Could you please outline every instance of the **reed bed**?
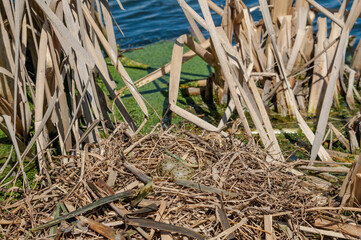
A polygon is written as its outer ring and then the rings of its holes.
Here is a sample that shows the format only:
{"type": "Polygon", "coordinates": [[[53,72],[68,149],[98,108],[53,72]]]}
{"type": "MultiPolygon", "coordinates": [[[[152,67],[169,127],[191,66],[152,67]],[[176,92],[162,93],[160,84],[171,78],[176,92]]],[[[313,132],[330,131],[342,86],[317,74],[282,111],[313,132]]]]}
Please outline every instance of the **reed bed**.
{"type": "Polygon", "coordinates": [[[338,12],[332,13],[313,0],[279,1],[259,1],[263,19],[254,23],[248,8],[240,0],[227,0],[223,9],[208,0],[199,0],[202,16],[196,12],[183,0],[178,0],[193,30],[194,37],[183,35],[176,40],[170,63],[133,83],[119,60],[113,27],[114,23],[106,0],[43,1],[39,0],[12,1],[4,0],[0,3],[0,75],[0,128],[12,141],[17,160],[11,171],[1,180],[0,187],[6,196],[1,204],[0,233],[7,238],[48,238],[171,239],[180,237],[202,239],[303,239],[317,235],[333,238],[353,239],[361,236],[359,217],[361,197],[361,162],[356,160],[349,169],[347,162],[334,162],[336,153],[325,149],[323,144],[327,125],[331,136],[330,144],[334,143],[333,135],[353,154],[359,149],[360,115],[356,115],[346,126],[350,134],[348,140],[333,124],[326,124],[333,102],[337,107],[339,94],[343,94],[350,109],[356,108],[355,100],[360,98],[355,86],[360,68],[360,43],[349,67],[344,62],[349,33],[361,11],[361,0],[352,1],[350,11],[346,11],[347,0],[342,3],[338,12]],[[219,101],[228,104],[222,119],[217,127],[177,106],[177,102],[182,64],[197,55],[214,68],[214,74],[205,81],[205,101],[213,101],[213,95],[217,93],[219,101]],[[169,110],[200,127],[196,130],[172,127],[166,130],[159,127],[146,136],[137,135],[149,118],[148,110],[137,88],[162,76],[170,72],[169,97],[169,110]],[[310,160],[288,163],[283,155],[269,116],[270,111],[295,117],[302,131],[312,145],[310,160]],[[122,90],[117,91],[104,58],[109,58],[136,101],[144,117],[142,123],[136,123],[120,99],[122,90]],[[167,161],[176,162],[192,176],[179,178],[173,170],[170,175],[163,175],[162,167],[167,161]],[[36,160],[40,171],[31,184],[27,179],[24,163],[36,160]],[[319,115],[315,134],[303,119],[307,115],[319,115]],[[331,31],[327,35],[327,18],[317,17],[318,32],[314,32],[312,24],[318,11],[332,21],[331,31]],[[329,173],[347,174],[340,188],[333,186],[334,175],[329,173]],[[211,16],[211,10],[222,16],[222,25],[216,28],[211,16]],[[227,131],[228,122],[233,111],[237,111],[239,118],[227,131]],[[252,134],[250,125],[254,125],[259,135],[259,146],[252,134]],[[210,39],[205,38],[199,26],[209,32],[210,39]],[[123,121],[114,118],[116,112],[120,112],[123,121]],[[51,147],[57,148],[58,156],[53,155],[51,147]],[[21,180],[23,187],[16,186],[17,179],[21,180]],[[24,198],[18,199],[13,193],[19,193],[24,198]],[[334,190],[338,197],[329,197],[334,190]],[[235,135],[240,128],[243,136],[235,135]],[[36,143],[36,153],[30,151],[36,143]],[[184,53],[184,46],[188,46],[190,50],[184,53]],[[7,181],[14,171],[16,176],[7,181]]]}
{"type": "MultiPolygon", "coordinates": [[[[357,47],[350,68],[344,61],[349,40],[349,33],[361,12],[360,2],[353,1],[350,11],[346,11],[348,1],[343,1],[337,13],[332,13],[313,0],[283,1],[259,1],[259,6],[263,19],[257,22],[253,20],[249,10],[242,1],[226,0],[224,10],[209,0],[199,0],[203,17],[195,11],[183,0],[178,1],[192,28],[194,38],[184,35],[179,37],[175,43],[171,62],[163,67],[136,81],[135,86],[140,87],[169,72],[170,76],[169,99],[171,110],[184,118],[209,131],[221,131],[225,126],[233,111],[237,111],[245,134],[252,136],[250,125],[245,115],[247,111],[265,147],[273,150],[274,154],[279,154],[279,161],[284,160],[269,118],[269,113],[276,112],[283,116],[292,116],[296,118],[299,126],[312,145],[311,160],[315,160],[317,156],[326,163],[333,160],[321,144],[326,132],[328,118],[332,104],[339,109],[339,94],[344,96],[350,109],[355,109],[355,95],[360,102],[359,94],[355,87],[356,76],[359,77],[360,60],[358,62],[360,43],[357,47]],[[219,101],[227,104],[227,108],[217,127],[176,106],[182,64],[197,55],[207,62],[216,72],[205,81],[205,101],[213,101],[212,95],[217,93],[219,101]],[[308,116],[318,116],[316,135],[303,119],[308,116]],[[211,10],[222,16],[222,26],[215,26],[211,14],[211,10]],[[208,31],[210,37],[206,40],[200,28],[208,31]],[[190,51],[183,53],[183,46],[190,47],[190,51]],[[317,18],[317,33],[312,25],[317,18]],[[327,20],[331,20],[331,26],[328,34],[327,20]]],[[[201,93],[199,89],[191,89],[192,94],[201,93]]]]}
{"type": "Polygon", "coordinates": [[[79,149],[83,143],[100,141],[101,132],[106,134],[116,128],[119,121],[113,117],[117,111],[121,114],[124,121],[128,123],[130,133],[134,134],[141,129],[129,114],[121,100],[116,93],[116,85],[108,70],[105,59],[107,55],[130,90],[144,115],[144,125],[148,117],[148,112],[141,96],[134,86],[132,81],[117,57],[118,51],[114,34],[113,21],[107,1],[51,1],[35,0],[17,1],[5,0],[0,3],[0,26],[1,30],[0,45],[1,50],[0,63],[0,115],[1,129],[12,141],[27,190],[30,190],[23,168],[23,162],[26,157],[33,158],[32,147],[36,143],[36,155],[41,173],[46,170],[46,157],[44,151],[50,147],[58,147],[61,154],[66,154],[71,149],[79,149]],[[112,99],[113,105],[109,104],[112,99]]]}

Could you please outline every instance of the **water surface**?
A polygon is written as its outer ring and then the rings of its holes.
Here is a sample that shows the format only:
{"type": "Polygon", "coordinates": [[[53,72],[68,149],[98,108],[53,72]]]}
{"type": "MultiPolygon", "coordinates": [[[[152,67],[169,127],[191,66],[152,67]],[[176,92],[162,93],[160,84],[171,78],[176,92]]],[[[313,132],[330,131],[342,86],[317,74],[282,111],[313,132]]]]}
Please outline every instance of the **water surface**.
{"type": "MultiPolygon", "coordinates": [[[[190,26],[181,8],[176,0],[120,0],[126,10],[124,11],[119,8],[116,0],[109,0],[110,7],[116,21],[124,33],[124,38],[116,27],[115,29],[117,41],[122,48],[133,48],[146,45],[163,40],[167,40],[174,39],[185,33],[190,33],[190,26]]],[[[338,9],[340,5],[339,0],[333,0],[329,1],[325,0],[319,0],[318,2],[324,7],[332,9],[338,9]]],[[[361,35],[361,19],[359,18],[353,29],[352,33],[359,39],[361,35]]],[[[201,15],[201,11],[197,0],[186,0],[187,3],[196,11],[201,15]]],[[[258,1],[252,0],[247,0],[243,2],[249,7],[252,7],[258,5],[258,1]]],[[[215,23],[219,25],[221,20],[220,16],[212,11],[215,23]]],[[[215,3],[223,8],[224,6],[225,0],[214,0],[215,3]]],[[[252,14],[255,20],[259,19],[261,15],[259,11],[256,11],[252,14]]]]}

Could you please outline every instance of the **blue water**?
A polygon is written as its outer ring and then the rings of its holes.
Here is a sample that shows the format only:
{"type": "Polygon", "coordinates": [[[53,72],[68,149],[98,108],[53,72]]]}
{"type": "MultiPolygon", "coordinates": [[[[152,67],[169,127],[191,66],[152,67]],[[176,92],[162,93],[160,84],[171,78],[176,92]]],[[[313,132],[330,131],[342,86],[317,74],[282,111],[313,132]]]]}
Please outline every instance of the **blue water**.
{"type": "MultiPolygon", "coordinates": [[[[174,39],[185,33],[190,33],[190,26],[183,12],[178,4],[177,0],[149,0],[145,1],[139,0],[120,0],[126,10],[124,11],[119,8],[116,0],[109,0],[111,11],[116,21],[122,30],[125,36],[123,37],[116,27],[115,29],[117,41],[123,49],[139,47],[163,40],[167,40],[174,39]]],[[[339,8],[340,4],[338,0],[320,0],[319,3],[326,8],[337,9],[339,8]]],[[[354,27],[351,33],[357,36],[357,39],[360,39],[361,33],[361,19],[359,18],[354,27]]],[[[201,12],[197,0],[185,0],[196,11],[201,15],[201,12]]],[[[249,8],[257,5],[259,1],[251,0],[243,1],[249,8]]],[[[222,18],[212,11],[215,23],[219,25],[222,18]]],[[[258,10],[252,13],[254,20],[257,20],[262,16],[258,10]]],[[[215,3],[223,8],[225,0],[214,0],[215,3]]]]}

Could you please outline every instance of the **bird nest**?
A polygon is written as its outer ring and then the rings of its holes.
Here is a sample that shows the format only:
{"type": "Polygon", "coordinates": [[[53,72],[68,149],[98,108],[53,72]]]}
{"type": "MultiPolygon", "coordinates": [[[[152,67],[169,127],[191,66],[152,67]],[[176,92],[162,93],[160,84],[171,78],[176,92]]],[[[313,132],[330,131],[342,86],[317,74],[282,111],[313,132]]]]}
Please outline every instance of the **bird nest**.
{"type": "Polygon", "coordinates": [[[264,238],[268,235],[283,239],[291,236],[305,234],[300,232],[298,226],[308,226],[319,214],[317,207],[331,206],[335,204],[307,188],[307,184],[291,173],[289,165],[282,163],[274,164],[266,160],[267,152],[254,143],[238,136],[196,130],[188,131],[182,128],[172,128],[165,131],[154,132],[133,140],[121,131],[96,145],[86,145],[84,150],[71,156],[52,157],[48,172],[48,178],[38,180],[48,186],[33,191],[23,199],[15,202],[5,201],[2,205],[3,212],[1,218],[8,225],[1,225],[3,233],[10,239],[27,236],[39,239],[51,236],[59,238],[97,238],[124,239],[128,237],[140,239],[171,239],[177,236],[185,236],[202,239],[209,238],[232,238],[245,239],[264,238]],[[159,163],[166,159],[176,159],[186,166],[194,169],[193,175],[188,178],[176,178],[172,175],[160,175],[159,163]],[[109,201],[109,197],[123,192],[128,194],[109,201]],[[56,218],[64,216],[63,220],[47,225],[43,225],[56,218]],[[271,229],[266,227],[271,220],[271,229]]]}

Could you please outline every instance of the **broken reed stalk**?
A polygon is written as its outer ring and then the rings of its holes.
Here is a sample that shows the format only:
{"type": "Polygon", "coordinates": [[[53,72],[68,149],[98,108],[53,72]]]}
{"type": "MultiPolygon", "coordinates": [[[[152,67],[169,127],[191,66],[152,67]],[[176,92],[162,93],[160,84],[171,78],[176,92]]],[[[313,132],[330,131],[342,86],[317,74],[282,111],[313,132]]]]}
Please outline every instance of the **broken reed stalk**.
{"type": "Polygon", "coordinates": [[[81,214],[103,205],[120,199],[129,198],[133,196],[134,196],[135,192],[133,191],[125,191],[127,192],[123,192],[109,196],[102,198],[97,201],[93,202],[93,203],[86,206],[75,211],[69,213],[58,218],[48,222],[44,224],[31,229],[29,231],[33,232],[52,226],[70,218],[73,218],[81,214]]]}
{"type": "MultiPolygon", "coordinates": [[[[296,11],[291,11],[292,2],[286,0],[276,4],[272,10],[272,16],[265,1],[260,1],[260,8],[263,15],[262,25],[266,26],[267,34],[259,35],[253,34],[259,31],[246,12],[246,8],[242,1],[227,1],[223,14],[222,27],[216,28],[211,17],[208,13],[208,4],[219,12],[212,2],[199,1],[204,19],[183,1],[178,1],[188,19],[196,22],[210,33],[210,38],[213,44],[212,53],[218,67],[225,80],[224,91],[230,91],[231,99],[228,106],[231,111],[235,106],[245,129],[249,133],[249,124],[244,118],[244,112],[240,109],[246,107],[250,111],[253,121],[260,132],[261,140],[265,146],[269,146],[272,139],[272,145],[277,141],[271,133],[272,126],[268,122],[267,114],[264,110],[264,105],[258,96],[259,91],[269,91],[271,82],[267,81],[268,90],[262,88],[262,81],[255,84],[246,77],[265,68],[265,63],[269,61],[268,67],[280,81],[274,85],[277,92],[277,99],[276,108],[285,110],[296,117],[303,132],[313,146],[312,160],[317,154],[322,161],[331,162],[331,158],[324,148],[319,144],[323,131],[319,126],[316,137],[299,112],[305,115],[306,108],[312,116],[321,111],[322,120],[318,121],[325,128],[326,115],[329,111],[329,107],[322,106],[331,104],[330,93],[326,94],[326,83],[330,90],[338,71],[344,69],[342,61],[345,52],[341,48],[346,46],[348,35],[346,29],[350,30],[360,12],[360,6],[358,1],[354,1],[346,23],[339,17],[344,13],[346,6],[346,0],[342,4],[338,13],[333,14],[314,1],[308,1],[333,21],[329,38],[327,38],[327,27],[326,18],[318,18],[319,25],[317,35],[315,52],[313,59],[311,54],[313,48],[312,29],[313,13],[305,1],[296,1],[296,11]],[[303,67],[313,64],[313,73],[305,71],[300,73],[299,63],[294,63],[300,60],[303,67]],[[229,43],[233,41],[233,35],[239,47],[236,52],[229,43]],[[309,91],[306,85],[307,79],[311,79],[312,85],[309,91]],[[303,94],[308,91],[310,94],[308,103],[303,94]],[[259,43],[269,41],[272,45],[271,49],[268,44],[259,45],[259,43]],[[279,69],[271,68],[275,59],[279,69]],[[228,4],[232,4],[234,13],[227,8],[228,4]],[[267,134],[262,128],[260,124],[264,124],[267,129],[267,134]],[[250,104],[254,105],[257,101],[258,109],[253,108],[250,104]],[[296,32],[294,42],[292,38],[292,32],[296,32]],[[329,74],[328,69],[332,69],[333,76],[329,74]],[[296,25],[291,24],[291,20],[296,20],[296,25]],[[331,64],[339,66],[336,70],[331,64]],[[292,75],[298,71],[297,78],[292,75]],[[245,89],[246,86],[252,90],[245,89]],[[338,47],[334,44],[338,42],[338,47]],[[301,77],[302,81],[297,80],[301,77]],[[241,82],[245,80],[246,84],[241,82]]],[[[208,130],[217,130],[204,121],[186,112],[175,105],[175,95],[178,91],[177,82],[171,83],[180,76],[179,72],[181,61],[177,60],[176,74],[171,77],[170,91],[171,109],[179,115],[208,130]]],[[[351,108],[353,104],[351,95],[355,92],[352,85],[353,72],[349,84],[348,97],[351,108]]],[[[337,92],[332,90],[333,97],[338,105],[337,92]]],[[[173,58],[180,58],[181,53],[179,48],[177,56],[173,52],[173,58]]],[[[275,152],[279,151],[277,144],[272,147],[275,152]]],[[[182,38],[176,45],[182,44],[182,38]]],[[[224,118],[223,122],[228,120],[224,118]]]]}
{"type": "MultiPolygon", "coordinates": [[[[78,151],[82,142],[94,142],[100,140],[100,130],[106,132],[114,128],[105,103],[109,100],[97,84],[97,76],[105,84],[109,95],[128,126],[127,131],[130,137],[134,136],[147,121],[149,113],[137,88],[170,72],[169,102],[171,110],[184,118],[205,129],[213,132],[222,131],[235,108],[246,133],[251,137],[252,133],[245,113],[246,108],[258,131],[263,145],[268,151],[264,159],[258,159],[255,153],[250,161],[239,163],[241,153],[232,153],[220,159],[224,149],[218,148],[218,153],[208,157],[212,158],[212,169],[204,169],[198,181],[180,180],[153,186],[163,191],[167,191],[178,196],[194,196],[194,191],[202,192],[198,199],[205,199],[214,205],[213,193],[226,198],[224,209],[212,209],[219,212],[222,229],[214,228],[216,238],[246,235],[251,232],[271,239],[278,230],[274,221],[277,217],[294,213],[294,198],[282,199],[283,189],[279,199],[285,200],[284,204],[266,202],[259,196],[267,196],[272,184],[282,184],[276,181],[283,173],[275,176],[268,169],[276,167],[270,163],[285,161],[270,122],[267,100],[273,101],[273,105],[283,114],[290,114],[295,116],[301,129],[312,144],[311,161],[318,155],[323,162],[332,162],[331,156],[321,145],[332,101],[337,101],[337,84],[343,86],[343,71],[350,72],[346,98],[349,105],[353,106],[354,80],[358,65],[353,60],[351,69],[344,65],[344,57],[349,33],[361,11],[361,0],[354,0],[345,23],[343,19],[347,1],[343,2],[338,13],[331,13],[313,0],[306,0],[333,21],[328,39],[326,18],[319,18],[316,45],[312,36],[312,12],[305,1],[297,0],[294,7],[292,1],[282,0],[271,9],[265,0],[260,0],[260,8],[264,19],[258,23],[254,22],[243,2],[227,0],[223,11],[210,0],[199,0],[203,18],[183,0],[178,1],[200,43],[185,35],[180,36],[175,43],[170,63],[134,83],[117,58],[117,50],[111,15],[107,1],[80,1],[64,1],[55,5],[48,5],[41,0],[19,1],[4,0],[0,5],[0,50],[5,53],[0,56],[0,83],[5,87],[0,90],[0,113],[6,124],[0,123],[0,127],[12,139],[27,192],[29,188],[23,166],[23,161],[36,141],[40,169],[46,174],[47,156],[44,151],[52,140],[48,138],[54,133],[58,134],[61,152],[66,154],[74,145],[78,151]],[[216,127],[176,105],[182,64],[197,55],[215,69],[215,79],[209,78],[206,85],[220,85],[223,99],[230,95],[230,99],[222,119],[216,127]],[[106,53],[135,99],[145,117],[138,129],[115,90],[116,86],[109,73],[102,50],[106,53]],[[224,180],[240,176],[230,168],[232,164],[239,164],[249,177],[261,172],[269,178],[264,180],[264,184],[255,189],[250,185],[246,193],[224,180]],[[253,206],[247,213],[236,210],[232,197],[260,190],[261,195],[251,196],[242,200],[250,204],[255,199],[272,207],[273,211],[253,206]],[[315,136],[301,115],[307,108],[311,114],[321,112],[315,136]],[[216,27],[210,13],[210,8],[222,15],[222,26],[216,27]],[[206,40],[200,30],[199,26],[210,32],[210,39],[206,40]],[[254,211],[261,217],[255,226],[247,225],[254,221],[254,211]],[[34,102],[34,119],[31,118],[29,100],[34,102]],[[28,74],[27,63],[36,71],[35,77],[28,74]],[[34,126],[35,134],[28,143],[29,132],[34,126]],[[217,166],[222,166],[227,177],[221,176],[217,166]],[[312,71],[300,70],[299,66],[309,66],[312,71]],[[232,216],[233,227],[229,225],[227,215],[232,216]],[[187,53],[183,53],[184,44],[191,48],[187,53]],[[285,205],[290,204],[290,210],[281,212],[285,205]],[[258,168],[244,167],[246,165],[259,164],[258,168]],[[81,121],[88,130],[82,131],[81,121]],[[177,189],[179,184],[188,190],[177,189]],[[309,81],[312,89],[306,88],[309,81]]],[[[142,172],[155,170],[152,156],[161,137],[155,140],[153,134],[125,147],[125,155],[138,149],[138,156],[145,151],[144,144],[149,144],[150,151],[147,162],[140,158],[142,163],[123,161],[122,171],[129,171],[144,182],[151,182],[152,178],[142,172]],[[144,166],[151,167],[139,171],[144,166]]],[[[360,202],[360,176],[358,168],[349,172],[341,192],[345,203],[352,206],[360,202]]],[[[87,162],[83,153],[81,161],[80,179],[67,186],[69,195],[87,193],[85,202],[97,197],[86,181],[89,176],[85,170],[87,162]]],[[[222,133],[198,142],[204,145],[196,148],[192,138],[185,141],[192,146],[186,154],[197,149],[196,158],[207,152],[203,148],[211,149],[221,146],[227,133],[222,133]],[[209,139],[219,142],[210,146],[209,139]]],[[[169,225],[157,221],[127,218],[123,211],[121,215],[130,225],[170,230],[169,225]]],[[[353,151],[358,147],[355,129],[350,126],[350,141],[342,137],[336,128],[329,126],[347,148],[353,151]]],[[[348,172],[346,168],[305,166],[299,169],[332,172],[348,172]]],[[[336,209],[307,208],[306,212],[317,211],[332,211],[336,209]]],[[[182,228],[171,226],[174,232],[187,235],[182,228]]],[[[134,228],[145,237],[150,236],[143,229],[134,228]]],[[[203,239],[197,232],[189,232],[190,236],[203,239]]],[[[140,196],[134,203],[141,204],[145,196],[140,196]]],[[[88,165],[91,173],[100,166],[88,165]]],[[[315,225],[326,229],[323,223],[316,220],[315,225]]],[[[126,186],[139,186],[137,179],[126,186]]],[[[318,177],[309,180],[317,186],[318,177]]],[[[167,149],[175,148],[168,140],[167,149]]],[[[293,169],[286,169],[296,174],[303,174],[293,169]]],[[[57,224],[64,218],[60,218],[50,224],[57,224]]],[[[301,226],[301,231],[310,231],[307,227],[301,226]]],[[[354,59],[359,59],[358,46],[354,59]]],[[[103,156],[96,161],[108,161],[103,156]]],[[[45,194],[35,199],[49,198],[45,194]]],[[[306,209],[303,201],[299,209],[306,209]]],[[[167,209],[163,200],[163,213],[167,209]]],[[[117,180],[113,173],[113,184],[117,180]]],[[[78,175],[73,172],[71,178],[78,175]]],[[[68,164],[64,157],[63,164],[68,164]]],[[[326,234],[333,234],[322,230],[326,234]]]]}
{"type": "MultiPolygon", "coordinates": [[[[324,52],[319,58],[315,60],[315,66],[313,69],[314,73],[313,75],[311,89],[309,102],[308,109],[308,115],[316,115],[318,111],[322,105],[322,101],[324,97],[327,84],[328,80],[327,73],[327,66],[326,55],[324,52]]],[[[315,56],[324,50],[324,42],[326,38],[327,32],[327,25],[326,18],[318,17],[318,23],[317,42],[315,46],[315,56]]]]}
{"type": "Polygon", "coordinates": [[[332,95],[333,95],[340,68],[343,64],[342,60],[344,59],[347,44],[350,30],[351,30],[354,24],[356,19],[355,17],[359,16],[361,12],[361,1],[355,0],[352,5],[351,10],[344,25],[342,29],[341,34],[340,40],[335,54],[327,88],[319,117],[317,126],[315,139],[312,143],[311,157],[310,160],[315,160],[318,152],[321,146],[321,142],[326,128],[326,124],[329,114],[332,103],[332,95]]]}
{"type": "Polygon", "coordinates": [[[129,127],[129,132],[133,134],[139,131],[143,124],[138,127],[115,92],[116,86],[110,75],[102,50],[104,49],[133,95],[145,116],[144,123],[148,118],[148,111],[139,93],[117,57],[117,49],[113,27],[113,22],[107,1],[94,5],[94,1],[65,1],[59,4],[47,5],[43,0],[19,1],[4,0],[0,4],[0,49],[2,53],[0,57],[0,84],[3,86],[0,91],[0,116],[6,115],[11,116],[11,122],[6,117],[7,125],[1,124],[1,130],[11,138],[21,163],[29,154],[35,142],[40,171],[46,166],[47,157],[43,154],[52,140],[50,136],[59,136],[58,141],[53,143],[60,145],[61,153],[66,154],[74,145],[78,150],[81,146],[81,140],[87,142],[96,142],[100,140],[99,123],[103,132],[114,129],[105,103],[109,101],[108,93],[116,107],[129,127]],[[108,95],[102,91],[99,85],[98,78],[107,89],[108,95]],[[30,129],[35,129],[35,135],[30,139],[30,129]],[[82,132],[83,126],[89,130],[82,132]],[[95,6],[91,10],[89,6],[95,6]]]}

